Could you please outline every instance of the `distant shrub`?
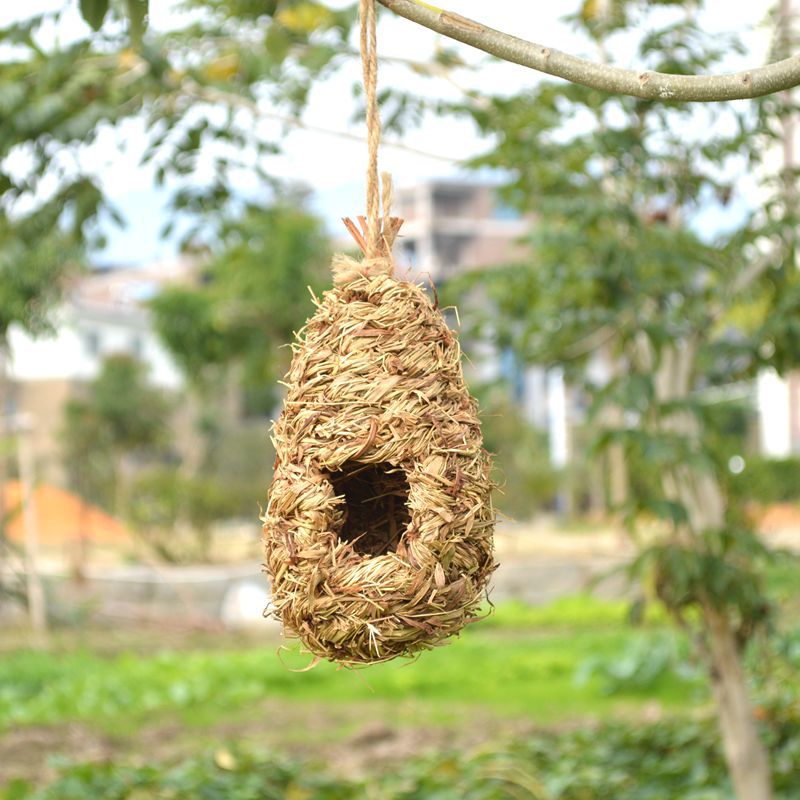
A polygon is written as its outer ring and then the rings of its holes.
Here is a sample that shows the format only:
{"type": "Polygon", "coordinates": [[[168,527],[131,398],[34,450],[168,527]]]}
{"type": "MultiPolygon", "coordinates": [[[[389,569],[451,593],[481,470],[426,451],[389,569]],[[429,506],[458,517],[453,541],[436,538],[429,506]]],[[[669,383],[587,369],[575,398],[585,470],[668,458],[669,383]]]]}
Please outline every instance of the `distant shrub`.
{"type": "Polygon", "coordinates": [[[610,695],[639,692],[645,695],[651,693],[668,678],[686,683],[687,690],[693,686],[700,691],[704,689],[700,667],[687,658],[686,643],[670,632],[659,631],[657,635],[631,640],[624,650],[611,657],[604,655],[595,655],[586,659],[576,670],[575,680],[580,686],[592,679],[597,679],[604,694],[610,695]]]}
{"type": "Polygon", "coordinates": [[[774,459],[759,457],[748,457],[745,461],[745,467],[741,473],[729,476],[729,484],[732,494],[741,500],[766,504],[773,503],[800,501],[800,457],[792,457],[781,459],[774,459]]]}
{"type": "Polygon", "coordinates": [[[217,523],[238,518],[257,520],[259,513],[258,501],[265,493],[261,478],[247,482],[228,480],[213,476],[184,476],[176,468],[156,468],[141,474],[134,482],[129,512],[130,520],[137,532],[155,551],[159,556],[170,562],[209,558],[212,527],[217,523]],[[176,536],[176,529],[190,533],[188,542],[186,536],[176,536]]]}
{"type": "Polygon", "coordinates": [[[494,454],[494,469],[493,478],[498,485],[497,507],[503,513],[519,521],[526,521],[538,512],[553,508],[560,481],[558,472],[551,464],[548,449],[546,433],[537,429],[525,419],[520,408],[499,394],[493,394],[481,403],[481,418],[486,448],[494,454]]]}

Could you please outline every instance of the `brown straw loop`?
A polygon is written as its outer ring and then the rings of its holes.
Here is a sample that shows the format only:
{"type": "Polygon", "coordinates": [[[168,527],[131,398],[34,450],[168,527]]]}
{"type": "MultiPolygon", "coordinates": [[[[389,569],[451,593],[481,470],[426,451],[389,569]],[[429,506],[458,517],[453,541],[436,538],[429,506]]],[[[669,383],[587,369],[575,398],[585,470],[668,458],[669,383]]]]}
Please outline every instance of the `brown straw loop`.
{"type": "Polygon", "coordinates": [[[403,220],[390,216],[392,189],[391,176],[385,171],[378,177],[378,153],[380,145],[381,125],[377,97],[377,17],[375,0],[360,0],[360,48],[365,95],[368,154],[366,177],[366,217],[358,217],[360,228],[351,220],[346,217],[343,222],[366,257],[362,262],[353,262],[344,268],[345,257],[339,258],[334,268],[334,280],[338,285],[359,271],[359,264],[363,265],[362,274],[375,274],[382,271],[392,275],[393,267],[391,253],[393,244],[403,220]]]}

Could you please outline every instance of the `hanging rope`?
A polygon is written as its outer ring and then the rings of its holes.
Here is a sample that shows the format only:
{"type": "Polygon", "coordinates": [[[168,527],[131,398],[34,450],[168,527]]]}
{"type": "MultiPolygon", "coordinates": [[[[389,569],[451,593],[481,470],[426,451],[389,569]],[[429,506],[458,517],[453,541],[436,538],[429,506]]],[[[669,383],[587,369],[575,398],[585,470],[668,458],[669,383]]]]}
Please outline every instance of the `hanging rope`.
{"type": "Polygon", "coordinates": [[[381,125],[377,97],[377,73],[378,69],[377,46],[377,19],[375,0],[360,0],[360,50],[365,94],[368,158],[366,179],[367,247],[365,254],[368,258],[378,257],[381,250],[381,235],[379,217],[380,189],[378,173],[378,154],[381,132],[381,125]]]}
{"type": "Polygon", "coordinates": [[[378,67],[376,34],[377,18],[375,0],[360,0],[360,47],[365,95],[368,154],[366,177],[366,216],[357,217],[358,225],[351,218],[344,218],[343,222],[364,255],[364,260],[357,261],[344,254],[335,254],[332,265],[334,283],[338,285],[349,282],[359,276],[370,276],[393,273],[392,247],[403,220],[390,215],[392,200],[392,185],[391,176],[385,172],[378,176],[378,153],[380,144],[381,128],[377,96],[377,75],[378,67]]]}

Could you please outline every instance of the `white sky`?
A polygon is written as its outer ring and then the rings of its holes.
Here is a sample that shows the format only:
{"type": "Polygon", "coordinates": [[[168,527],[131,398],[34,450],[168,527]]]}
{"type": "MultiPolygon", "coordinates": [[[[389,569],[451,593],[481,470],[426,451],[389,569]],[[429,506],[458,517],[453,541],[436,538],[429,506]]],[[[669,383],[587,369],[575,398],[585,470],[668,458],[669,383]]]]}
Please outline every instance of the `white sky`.
{"type": "MultiPolygon", "coordinates": [[[[109,192],[131,223],[126,231],[109,231],[113,239],[103,258],[110,261],[136,262],[171,255],[173,244],[157,241],[157,231],[160,226],[159,196],[152,188],[152,175],[138,166],[137,150],[143,145],[143,133],[135,121],[122,127],[122,136],[129,148],[121,155],[118,145],[120,136],[103,135],[91,155],[93,164],[98,164],[109,192]]],[[[341,216],[361,212],[365,150],[364,144],[318,133],[295,130],[284,142],[282,155],[268,158],[268,172],[315,186],[315,207],[333,227],[341,216]]],[[[545,2],[510,0],[448,0],[448,9],[525,38],[579,55],[593,56],[588,43],[576,35],[562,17],[578,8],[579,1],[545,2]]],[[[702,20],[710,31],[737,31],[743,37],[749,55],[730,61],[730,70],[762,64],[769,37],[764,29],[755,30],[764,19],[770,3],[764,0],[749,3],[726,0],[708,0],[702,20]]],[[[353,62],[313,89],[304,120],[311,125],[361,134],[361,126],[349,123],[354,109],[350,88],[359,78],[359,65],[353,62]]],[[[405,137],[405,145],[459,161],[486,149],[468,121],[434,117],[405,137]]],[[[432,52],[438,36],[406,20],[382,12],[378,35],[379,54],[423,60],[432,52]]],[[[381,154],[381,168],[391,172],[397,185],[406,185],[423,179],[458,174],[457,163],[423,157],[385,146],[381,154]]],[[[490,64],[475,73],[462,71],[458,77],[465,85],[493,92],[512,92],[528,87],[540,79],[538,73],[511,64],[490,64]]],[[[27,0],[20,4],[0,0],[0,26],[41,11],[70,7],[59,30],[53,33],[63,40],[81,35],[87,30],[77,11],[78,0],[27,0]]],[[[382,64],[378,79],[382,85],[408,85],[439,97],[458,98],[458,90],[445,84],[418,78],[402,67],[382,64]]],[[[152,25],[158,29],[175,25],[172,0],[150,0],[152,25]]],[[[624,40],[615,45],[615,62],[622,66],[637,67],[626,60],[624,40]]],[[[447,41],[447,46],[456,46],[466,60],[473,61],[484,57],[470,48],[447,41]]],[[[255,188],[244,182],[241,188],[246,191],[255,188]]]]}

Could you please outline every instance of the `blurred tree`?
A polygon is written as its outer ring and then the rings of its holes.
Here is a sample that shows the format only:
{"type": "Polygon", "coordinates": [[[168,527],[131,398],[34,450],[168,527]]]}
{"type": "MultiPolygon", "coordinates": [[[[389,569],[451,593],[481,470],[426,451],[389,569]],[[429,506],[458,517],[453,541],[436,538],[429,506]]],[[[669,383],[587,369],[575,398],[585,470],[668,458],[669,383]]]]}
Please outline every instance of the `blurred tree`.
{"type": "MultiPolygon", "coordinates": [[[[336,9],[311,1],[190,0],[183,4],[178,26],[165,32],[147,29],[148,0],[78,0],[51,13],[29,14],[20,6],[19,20],[0,28],[0,265],[0,409],[6,409],[5,335],[13,322],[36,334],[47,329],[49,311],[61,298],[66,280],[90,249],[104,244],[99,223],[108,218],[125,223],[108,199],[111,188],[102,176],[108,165],[92,151],[99,137],[132,125],[143,129],[146,142],[142,152],[125,154],[171,193],[164,233],[179,215],[190,222],[184,240],[201,244],[216,240],[224,221],[241,212],[242,202],[231,185],[237,175],[255,176],[267,190],[278,185],[265,168],[266,157],[278,150],[277,140],[265,134],[263,120],[280,121],[287,127],[297,123],[312,83],[355,55],[347,40],[356,15],[354,6],[336,9]],[[51,33],[76,4],[88,24],[82,35],[66,39],[51,33]]],[[[83,464],[87,479],[102,496],[103,476],[112,476],[96,453],[93,462],[83,464]]],[[[74,407],[71,427],[76,433],[92,421],[74,407]]],[[[185,309],[194,323],[199,319],[199,308],[185,309]]],[[[4,438],[5,414],[0,412],[0,441],[4,438]]],[[[0,521],[5,517],[0,498],[0,521]]]]}
{"type": "Polygon", "coordinates": [[[127,355],[120,354],[107,357],[97,378],[87,386],[85,398],[71,400],[65,405],[63,435],[65,466],[81,495],[101,503],[122,518],[128,513],[128,491],[134,458],[145,463],[156,455],[163,456],[169,444],[169,419],[171,404],[162,392],[148,384],[146,365],[127,355]]]}
{"type": "MultiPolygon", "coordinates": [[[[263,481],[258,473],[250,476],[244,481],[223,481],[217,478],[200,475],[185,476],[175,467],[158,466],[141,472],[132,482],[129,507],[129,519],[142,539],[151,547],[157,556],[171,563],[206,561],[212,559],[212,525],[238,518],[254,519],[257,513],[256,499],[263,491],[263,481]]],[[[254,536],[253,543],[258,544],[254,536]]]]}
{"type": "MultiPolygon", "coordinates": [[[[484,109],[469,108],[483,133],[498,134],[496,147],[476,164],[506,170],[513,176],[504,193],[509,201],[536,218],[530,242],[534,260],[469,278],[467,298],[482,286],[481,303],[471,313],[486,322],[477,328],[533,363],[563,365],[571,382],[590,398],[596,452],[615,451],[625,456],[616,463],[635,469],[620,476],[624,490],[616,499],[634,534],[642,514],[662,520],[658,541],[636,539],[642,547],[632,570],[646,581],[678,625],[690,631],[711,677],[727,762],[739,800],[767,800],[771,795],[768,761],[750,705],[743,663],[743,649],[770,616],[761,570],[771,554],[750,527],[724,476],[731,455],[706,426],[714,388],[750,378],[766,364],[783,370],[799,361],[800,278],[794,258],[797,216],[786,182],[794,183],[796,172],[787,170],[763,191],[770,194],[764,208],[749,214],[736,189],[739,182],[754,187],[752,168],[783,133],[781,121],[789,109],[782,98],[773,97],[757,107],[702,107],[611,96],[576,85],[544,84],[530,93],[489,101],[484,109]],[[715,204],[735,230],[714,237],[700,214],[715,204]]],[[[651,68],[686,75],[713,68],[736,43],[704,34],[696,22],[696,2],[659,4],[658,17],[641,2],[616,2],[603,13],[580,13],[575,22],[597,41],[599,52],[607,52],[606,41],[625,26],[644,31],[638,57],[651,68]]]]}
{"type": "Polygon", "coordinates": [[[244,366],[245,386],[261,386],[275,380],[275,363],[284,361],[278,351],[308,315],[310,286],[314,292],[326,286],[330,255],[327,236],[320,220],[298,207],[282,203],[267,207],[248,206],[243,215],[223,224],[209,263],[202,271],[200,286],[192,287],[171,287],[160,293],[150,304],[155,316],[156,328],[190,381],[205,383],[214,368],[237,360],[244,366]]]}
{"type": "MultiPolygon", "coordinates": [[[[211,240],[238,201],[230,185],[237,172],[258,177],[267,187],[276,184],[264,169],[264,157],[277,150],[277,143],[263,133],[263,118],[294,124],[306,101],[311,83],[354,55],[347,43],[355,12],[353,7],[332,10],[322,3],[299,0],[278,3],[243,0],[190,0],[184,3],[180,26],[168,31],[146,30],[148,0],[77,0],[53,12],[28,15],[20,5],[19,20],[0,28],[0,261],[0,443],[5,437],[7,401],[6,372],[6,333],[13,322],[36,334],[47,329],[49,311],[60,301],[66,280],[83,260],[85,251],[104,243],[98,223],[106,217],[124,223],[108,199],[110,188],[102,176],[107,164],[90,151],[99,138],[127,125],[142,126],[146,137],[145,151],[128,156],[152,174],[156,184],[169,187],[171,198],[166,228],[178,213],[193,222],[186,232],[187,240],[211,240]],[[52,32],[76,4],[88,24],[83,34],[67,39],[52,32]],[[207,161],[198,169],[201,151],[207,161]]],[[[4,479],[4,457],[0,454],[0,484],[4,479]]],[[[0,495],[0,522],[6,517],[0,495]]]]}
{"type": "Polygon", "coordinates": [[[231,379],[240,392],[239,404],[245,416],[266,416],[272,412],[276,404],[275,381],[286,371],[290,351],[283,346],[303,323],[310,306],[309,287],[316,293],[328,283],[329,244],[321,221],[298,206],[286,203],[266,207],[248,206],[241,218],[223,223],[218,241],[196,287],[168,287],[150,302],[156,328],[200,399],[200,429],[208,439],[204,468],[208,470],[213,464],[223,422],[228,416],[219,406],[229,398],[231,379]]]}
{"type": "MultiPolygon", "coordinates": [[[[40,214],[12,221],[5,215],[0,199],[0,573],[5,573],[13,547],[6,534],[7,523],[20,509],[7,508],[3,488],[10,473],[9,456],[11,450],[9,432],[14,426],[10,418],[13,410],[8,389],[8,364],[9,360],[8,337],[9,328],[15,324],[35,336],[48,331],[50,326],[49,314],[59,299],[65,280],[79,268],[83,253],[79,233],[81,209],[91,193],[83,183],[65,187],[41,207],[40,214]],[[72,226],[63,226],[55,223],[64,207],[72,213],[72,226]]],[[[0,578],[0,600],[3,595],[19,597],[19,592],[5,591],[3,582],[0,578]]],[[[5,187],[0,176],[0,195],[5,187]]]]}
{"type": "MultiPolygon", "coordinates": [[[[162,232],[167,235],[180,217],[184,243],[220,254],[228,250],[243,291],[250,280],[254,291],[276,294],[269,314],[263,316],[231,279],[212,293],[167,292],[161,300],[163,332],[197,386],[221,381],[232,362],[245,383],[249,406],[262,411],[275,399],[261,388],[275,377],[275,349],[254,327],[266,322],[264,333],[285,332],[301,322],[298,303],[308,307],[307,284],[317,285],[309,259],[323,252],[322,230],[309,216],[289,211],[295,201],[269,172],[269,159],[290,127],[298,125],[312,85],[358,55],[349,41],[357,4],[336,8],[317,1],[186,0],[168,31],[147,27],[148,0],[75,0],[88,26],[73,39],[50,35],[71,7],[50,13],[30,14],[0,30],[0,216],[0,343],[8,322],[28,314],[22,324],[41,331],[48,309],[58,300],[67,270],[82,253],[103,244],[100,224],[110,219],[125,224],[108,198],[112,190],[104,176],[108,164],[94,150],[99,138],[118,132],[122,157],[130,159],[170,196],[162,232]],[[242,176],[259,181],[259,195],[273,198],[273,211],[250,206],[233,184],[242,176]],[[259,240],[264,247],[264,269],[246,274],[247,249],[259,240]],[[210,307],[226,292],[231,313],[210,307]],[[278,262],[303,273],[269,272],[278,262]],[[126,152],[126,141],[145,142],[136,152],[126,152]],[[125,135],[134,127],[141,135],[125,135]],[[241,324],[231,316],[242,313],[241,324]]],[[[399,90],[383,101],[398,128],[423,104],[399,90]]],[[[441,49],[428,72],[425,64],[410,64],[419,74],[447,69],[448,52],[441,49]]],[[[210,437],[218,436],[214,409],[203,417],[210,437]]]]}
{"type": "Polygon", "coordinates": [[[546,435],[523,418],[506,387],[501,384],[483,388],[472,387],[480,403],[484,445],[494,455],[494,477],[500,496],[495,503],[501,512],[520,522],[528,521],[534,513],[554,508],[559,482],[558,472],[550,463],[546,435]]]}

